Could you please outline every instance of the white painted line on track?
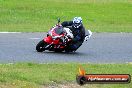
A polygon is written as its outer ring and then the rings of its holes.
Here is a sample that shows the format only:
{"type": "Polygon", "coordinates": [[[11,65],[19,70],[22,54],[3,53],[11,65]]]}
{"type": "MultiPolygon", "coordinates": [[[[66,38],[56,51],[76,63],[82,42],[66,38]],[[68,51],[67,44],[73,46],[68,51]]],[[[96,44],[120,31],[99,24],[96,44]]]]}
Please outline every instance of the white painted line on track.
{"type": "Polygon", "coordinates": [[[39,38],[30,38],[28,39],[37,40],[41,38],[39,38]]]}
{"type": "Polygon", "coordinates": [[[2,34],[13,33],[22,33],[20,32],[0,32],[2,34]]]}

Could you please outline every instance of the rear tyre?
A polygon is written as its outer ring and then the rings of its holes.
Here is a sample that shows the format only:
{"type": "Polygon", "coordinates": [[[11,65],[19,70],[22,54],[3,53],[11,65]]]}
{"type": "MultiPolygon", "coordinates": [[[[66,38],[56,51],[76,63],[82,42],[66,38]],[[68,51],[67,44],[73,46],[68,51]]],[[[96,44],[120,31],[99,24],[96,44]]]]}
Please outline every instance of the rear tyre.
{"type": "Polygon", "coordinates": [[[36,46],[36,48],[37,52],[41,52],[45,51],[45,46],[47,46],[46,41],[45,43],[42,39],[36,46]]]}

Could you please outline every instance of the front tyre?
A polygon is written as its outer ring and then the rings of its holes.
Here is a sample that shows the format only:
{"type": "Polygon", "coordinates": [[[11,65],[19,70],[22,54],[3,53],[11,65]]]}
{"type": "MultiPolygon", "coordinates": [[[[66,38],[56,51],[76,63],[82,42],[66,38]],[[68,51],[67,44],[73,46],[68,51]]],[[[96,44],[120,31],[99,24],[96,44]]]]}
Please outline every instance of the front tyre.
{"type": "Polygon", "coordinates": [[[42,39],[36,46],[37,53],[38,52],[43,52],[45,50],[45,46],[47,46],[46,41],[45,43],[42,39]]]}

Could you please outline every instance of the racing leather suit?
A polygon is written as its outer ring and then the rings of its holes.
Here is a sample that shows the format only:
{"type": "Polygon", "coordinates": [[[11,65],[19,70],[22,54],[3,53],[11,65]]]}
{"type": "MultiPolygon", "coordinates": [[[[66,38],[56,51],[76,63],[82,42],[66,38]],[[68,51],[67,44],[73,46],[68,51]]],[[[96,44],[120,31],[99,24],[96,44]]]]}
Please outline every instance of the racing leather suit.
{"type": "Polygon", "coordinates": [[[72,40],[71,44],[69,44],[67,48],[69,49],[67,50],[75,51],[81,46],[84,41],[85,37],[85,29],[82,23],[81,26],[78,28],[72,27],[74,26],[73,21],[65,21],[60,24],[64,27],[66,27],[70,28],[71,32],[72,31],[74,38],[72,40]]]}

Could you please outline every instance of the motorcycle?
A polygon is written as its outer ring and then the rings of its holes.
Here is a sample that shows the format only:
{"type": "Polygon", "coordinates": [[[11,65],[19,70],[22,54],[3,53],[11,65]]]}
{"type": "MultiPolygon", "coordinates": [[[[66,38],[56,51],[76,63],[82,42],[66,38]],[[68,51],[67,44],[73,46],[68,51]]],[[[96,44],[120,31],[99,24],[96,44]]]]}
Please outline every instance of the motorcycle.
{"type": "Polygon", "coordinates": [[[42,39],[44,40],[42,40],[36,45],[36,49],[38,52],[42,52],[46,50],[58,52],[61,52],[66,51],[68,43],[70,43],[70,42],[74,36],[73,37],[72,31],[68,28],[62,27],[60,23],[60,19],[58,19],[58,24],[57,24],[53,27],[47,32],[47,36],[42,39]]]}

